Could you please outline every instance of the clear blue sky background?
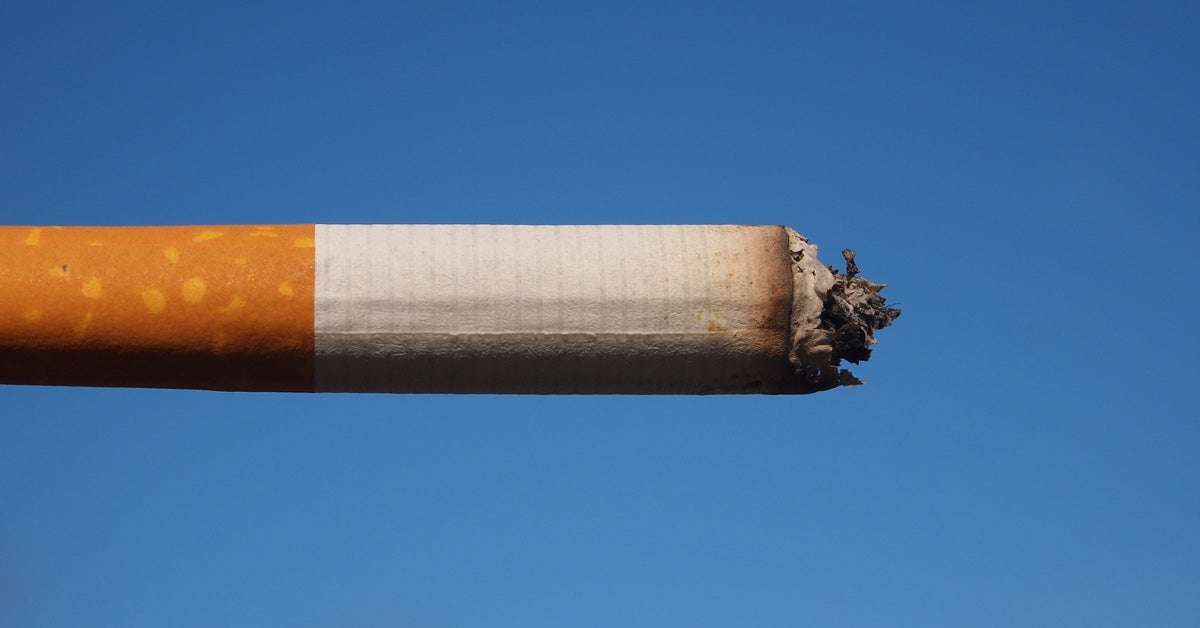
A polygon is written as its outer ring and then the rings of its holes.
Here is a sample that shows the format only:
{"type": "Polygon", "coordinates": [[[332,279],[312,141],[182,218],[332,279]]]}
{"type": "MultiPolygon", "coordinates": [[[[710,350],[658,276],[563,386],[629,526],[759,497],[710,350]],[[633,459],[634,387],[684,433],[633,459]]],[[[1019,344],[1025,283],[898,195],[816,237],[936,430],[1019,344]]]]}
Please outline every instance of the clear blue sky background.
{"type": "Polygon", "coordinates": [[[7,224],[149,224],[301,222],[735,223],[792,225],[821,245],[828,262],[845,246],[906,312],[858,374],[871,384],[808,397],[557,397],[337,396],[0,387],[0,626],[869,626],[1200,625],[1200,430],[1195,407],[1200,216],[1200,6],[1192,2],[291,3],[5,2],[0,9],[0,222],[7,224]]]}

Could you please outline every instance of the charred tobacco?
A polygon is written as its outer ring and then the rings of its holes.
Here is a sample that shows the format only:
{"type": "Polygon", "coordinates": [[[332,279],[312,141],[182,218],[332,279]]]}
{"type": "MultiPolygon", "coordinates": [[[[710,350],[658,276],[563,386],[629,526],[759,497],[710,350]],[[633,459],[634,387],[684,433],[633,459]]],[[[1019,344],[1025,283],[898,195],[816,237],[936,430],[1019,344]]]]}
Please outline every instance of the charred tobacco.
{"type": "Polygon", "coordinates": [[[842,252],[848,266],[844,274],[831,267],[835,280],[826,297],[821,317],[820,328],[832,333],[833,349],[830,366],[837,366],[843,359],[855,364],[868,360],[871,355],[871,345],[875,344],[874,332],[890,326],[901,314],[901,309],[889,307],[880,292],[887,285],[875,283],[858,276],[860,270],[855,261],[855,253],[848,248],[842,252]]]}

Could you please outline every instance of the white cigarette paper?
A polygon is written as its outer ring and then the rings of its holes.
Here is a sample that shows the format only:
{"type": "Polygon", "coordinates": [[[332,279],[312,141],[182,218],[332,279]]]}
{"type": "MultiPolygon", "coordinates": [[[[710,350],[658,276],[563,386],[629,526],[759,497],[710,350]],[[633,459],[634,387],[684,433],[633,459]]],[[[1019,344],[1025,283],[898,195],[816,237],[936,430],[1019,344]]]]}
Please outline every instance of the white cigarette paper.
{"type": "MultiPolygon", "coordinates": [[[[436,225],[317,225],[314,316],[315,389],[321,391],[543,393],[806,393],[859,382],[837,366],[843,356],[841,338],[865,346],[873,342],[873,331],[891,322],[898,310],[885,321],[829,319],[830,298],[840,277],[818,261],[816,248],[792,229],[775,226],[565,226],[436,225]]],[[[857,279],[864,294],[849,300],[851,309],[882,308],[881,286],[857,279]]]]}

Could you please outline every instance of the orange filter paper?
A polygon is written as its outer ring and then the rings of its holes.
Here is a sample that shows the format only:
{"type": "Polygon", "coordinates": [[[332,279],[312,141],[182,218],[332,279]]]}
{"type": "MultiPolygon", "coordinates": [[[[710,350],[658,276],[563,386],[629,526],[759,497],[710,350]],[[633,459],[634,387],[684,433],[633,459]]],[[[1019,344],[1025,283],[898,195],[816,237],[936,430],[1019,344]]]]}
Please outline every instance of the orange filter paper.
{"type": "Polygon", "coordinates": [[[0,227],[0,383],[15,384],[192,388],[223,390],[311,391],[313,387],[313,319],[314,229],[312,225],[282,226],[145,227],[0,227]]]}

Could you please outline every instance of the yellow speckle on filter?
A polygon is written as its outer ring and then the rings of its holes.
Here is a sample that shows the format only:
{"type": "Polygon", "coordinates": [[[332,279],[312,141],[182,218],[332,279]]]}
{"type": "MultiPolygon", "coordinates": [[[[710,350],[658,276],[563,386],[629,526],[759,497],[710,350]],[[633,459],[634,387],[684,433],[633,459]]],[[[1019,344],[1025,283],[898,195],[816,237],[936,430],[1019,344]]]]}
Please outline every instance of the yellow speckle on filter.
{"type": "Polygon", "coordinates": [[[170,247],[162,251],[167,260],[173,263],[178,263],[180,258],[180,251],[174,247],[170,247]]]}
{"type": "Polygon", "coordinates": [[[244,265],[247,263],[247,259],[243,257],[239,257],[234,259],[234,263],[238,265],[244,265]]]}
{"type": "Polygon", "coordinates": [[[39,244],[41,232],[41,228],[33,228],[27,236],[24,241],[25,245],[36,246],[39,244]]]}
{"type": "Polygon", "coordinates": [[[279,285],[278,290],[279,293],[285,296],[290,297],[294,295],[294,289],[290,282],[284,282],[279,285]]]}
{"type": "Polygon", "coordinates": [[[34,308],[26,311],[23,316],[24,320],[31,323],[39,321],[42,317],[42,312],[38,309],[34,308]]]}
{"type": "Polygon", "coordinates": [[[252,237],[267,237],[271,238],[278,237],[278,234],[268,230],[270,228],[258,227],[257,230],[249,234],[252,237]]]}
{"type": "Polygon", "coordinates": [[[246,301],[241,295],[234,295],[229,303],[218,310],[221,313],[228,313],[233,312],[242,308],[246,305],[246,301]]]}
{"type": "Polygon", "coordinates": [[[68,265],[64,264],[63,265],[51,267],[48,272],[51,276],[59,278],[65,278],[69,277],[69,269],[68,265]]]}
{"type": "Polygon", "coordinates": [[[297,248],[314,248],[315,244],[313,238],[309,237],[303,237],[301,238],[296,238],[294,241],[294,246],[297,248]]]}
{"type": "Polygon", "coordinates": [[[91,324],[94,318],[94,314],[90,312],[85,315],[85,316],[80,323],[79,323],[73,328],[76,335],[81,337],[86,335],[91,324]]]}
{"type": "Polygon", "coordinates": [[[89,246],[95,247],[99,247],[104,246],[103,242],[98,240],[94,240],[89,242],[89,246]]]}
{"type": "Polygon", "coordinates": [[[200,303],[203,298],[206,291],[206,285],[203,279],[199,277],[192,277],[184,282],[182,286],[182,295],[184,300],[189,303],[196,304],[200,303]]]}
{"type": "Polygon", "coordinates": [[[159,314],[165,309],[166,303],[164,294],[158,289],[153,288],[142,291],[141,295],[143,303],[147,309],[153,314],[159,314]]]}
{"type": "Polygon", "coordinates": [[[224,235],[222,232],[214,231],[204,231],[192,238],[192,242],[200,243],[222,237],[224,235]]]}
{"type": "Polygon", "coordinates": [[[214,353],[220,352],[224,349],[228,342],[228,335],[223,331],[219,331],[214,335],[211,348],[214,353]]]}
{"type": "Polygon", "coordinates": [[[82,294],[88,298],[95,299],[99,299],[102,295],[102,289],[101,282],[96,278],[92,278],[84,283],[81,289],[82,294]]]}

